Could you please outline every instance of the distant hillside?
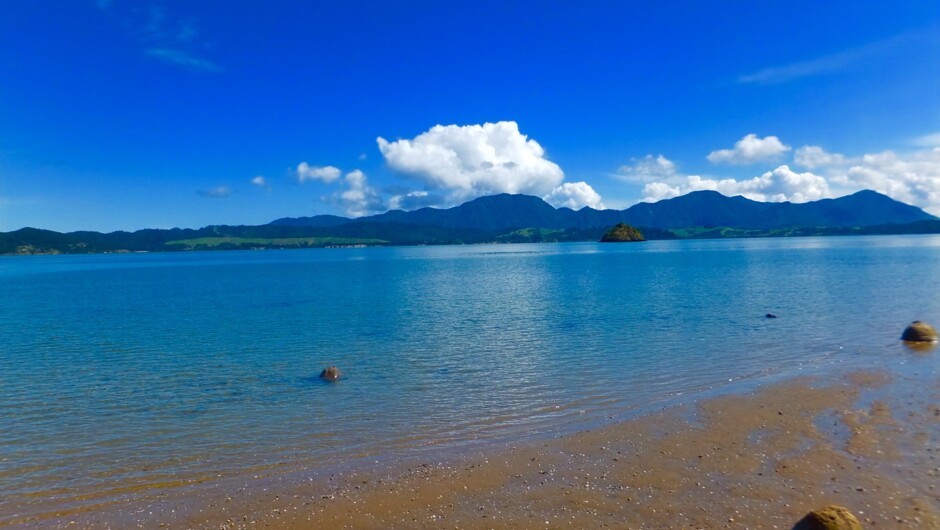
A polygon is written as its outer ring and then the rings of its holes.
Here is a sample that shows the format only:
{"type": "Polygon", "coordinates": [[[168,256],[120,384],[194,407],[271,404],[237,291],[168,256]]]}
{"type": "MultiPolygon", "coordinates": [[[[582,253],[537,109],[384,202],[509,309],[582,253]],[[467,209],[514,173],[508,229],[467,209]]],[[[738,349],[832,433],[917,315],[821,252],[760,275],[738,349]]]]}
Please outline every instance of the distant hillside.
{"type": "MultiPolygon", "coordinates": [[[[937,218],[916,207],[899,202],[876,192],[866,190],[844,197],[797,204],[756,202],[742,197],[727,197],[715,191],[700,191],[654,203],[639,203],[625,210],[595,210],[587,207],[577,211],[566,208],[555,209],[538,197],[504,194],[477,198],[459,206],[447,209],[425,208],[408,212],[399,210],[357,219],[346,219],[346,223],[386,223],[390,222],[476,230],[487,232],[516,230],[529,227],[552,229],[588,229],[600,227],[608,228],[619,223],[648,228],[670,229],[700,227],[728,227],[742,229],[767,229],[789,227],[863,227],[892,224],[904,224],[937,218]]],[[[318,216],[309,218],[280,219],[270,224],[286,226],[325,226],[323,222],[340,223],[343,218],[334,216],[318,216]]]]}
{"type": "Polygon", "coordinates": [[[655,203],[640,203],[624,211],[628,223],[662,228],[711,227],[721,226],[748,229],[765,229],[787,227],[863,227],[890,224],[903,224],[924,220],[936,220],[933,216],[916,207],[905,204],[873,191],[866,190],[844,197],[797,204],[786,202],[781,203],[759,202],[740,197],[726,197],[715,191],[701,191],[655,203]]]}
{"type": "Polygon", "coordinates": [[[479,198],[451,209],[423,208],[412,212],[392,211],[379,215],[355,219],[327,215],[299,218],[282,218],[263,226],[210,226],[198,229],[141,230],[134,232],[77,232],[65,233],[29,228],[0,234],[0,254],[79,253],[329,247],[334,246],[395,245],[596,241],[615,224],[624,223],[638,228],[647,239],[754,237],[779,237],[831,235],[940,233],[940,220],[919,209],[867,190],[845,197],[801,204],[756,202],[740,197],[726,197],[714,192],[704,191],[650,204],[642,203],[622,211],[608,210],[554,208],[537,197],[505,194],[479,198]]]}

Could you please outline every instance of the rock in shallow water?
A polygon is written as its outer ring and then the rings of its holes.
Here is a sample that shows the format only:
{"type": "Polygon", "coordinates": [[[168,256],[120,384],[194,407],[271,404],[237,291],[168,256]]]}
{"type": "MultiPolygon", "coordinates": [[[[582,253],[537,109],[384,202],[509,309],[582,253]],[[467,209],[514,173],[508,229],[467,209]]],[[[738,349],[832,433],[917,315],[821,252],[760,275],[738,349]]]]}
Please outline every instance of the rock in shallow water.
{"type": "Polygon", "coordinates": [[[815,510],[806,515],[792,530],[862,530],[861,524],[852,513],[843,507],[835,505],[830,505],[823,508],[815,510]]]}
{"type": "Polygon", "coordinates": [[[937,331],[930,325],[920,321],[915,321],[907,327],[900,338],[905,341],[918,342],[936,342],[938,339],[937,331]]]}
{"type": "Polygon", "coordinates": [[[320,378],[321,378],[327,381],[334,382],[338,380],[341,376],[340,370],[335,366],[331,366],[324,369],[320,374],[320,378]]]}

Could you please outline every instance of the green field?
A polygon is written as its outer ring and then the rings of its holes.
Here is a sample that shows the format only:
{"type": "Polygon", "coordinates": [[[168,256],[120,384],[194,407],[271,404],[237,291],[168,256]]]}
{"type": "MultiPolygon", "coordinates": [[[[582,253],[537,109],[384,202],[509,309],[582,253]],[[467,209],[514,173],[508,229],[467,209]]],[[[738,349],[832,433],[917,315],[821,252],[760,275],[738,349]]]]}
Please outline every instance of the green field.
{"type": "Polygon", "coordinates": [[[386,245],[387,241],[378,239],[331,237],[280,238],[253,238],[231,237],[204,237],[166,242],[166,246],[180,246],[193,249],[249,248],[299,248],[337,246],[366,245],[386,245]]]}

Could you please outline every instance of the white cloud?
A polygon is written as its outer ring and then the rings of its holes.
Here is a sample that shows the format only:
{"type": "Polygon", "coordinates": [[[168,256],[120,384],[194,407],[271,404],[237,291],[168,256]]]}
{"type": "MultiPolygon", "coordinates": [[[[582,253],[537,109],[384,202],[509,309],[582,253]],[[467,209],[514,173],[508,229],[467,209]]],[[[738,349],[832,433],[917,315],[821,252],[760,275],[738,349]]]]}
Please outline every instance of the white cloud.
{"type": "Polygon", "coordinates": [[[848,160],[845,156],[837,153],[831,153],[818,146],[803,146],[796,150],[794,157],[795,164],[810,169],[823,166],[841,165],[845,164],[848,160]]]}
{"type": "Polygon", "coordinates": [[[585,182],[575,182],[571,183],[565,183],[556,187],[549,193],[542,198],[556,208],[565,207],[578,210],[586,206],[596,209],[604,209],[601,196],[589,185],[585,182]]]}
{"type": "Polygon", "coordinates": [[[332,166],[311,166],[305,161],[299,164],[296,169],[296,175],[299,182],[302,183],[313,180],[318,180],[327,183],[331,183],[337,180],[341,174],[341,170],[332,166]]]}
{"type": "MultiPolygon", "coordinates": [[[[819,171],[826,177],[828,182],[841,193],[850,193],[863,189],[871,189],[889,196],[897,200],[918,206],[935,215],[940,214],[940,146],[901,154],[889,150],[855,157],[829,152],[818,146],[804,146],[797,150],[795,157],[796,164],[819,171]]],[[[921,144],[928,144],[933,134],[919,138],[921,144]]]]}
{"type": "Polygon", "coordinates": [[[771,171],[766,172],[759,176],[744,180],[703,178],[697,175],[686,176],[684,181],[674,185],[664,182],[655,182],[647,184],[643,189],[644,201],[655,201],[669,198],[695,191],[712,190],[727,196],[741,195],[753,200],[769,202],[804,202],[829,197],[831,193],[826,178],[807,172],[799,174],[786,165],[782,165],[771,171]]]}
{"type": "Polygon", "coordinates": [[[824,177],[808,172],[799,173],[794,171],[787,165],[782,165],[771,172],[764,173],[760,179],[768,179],[773,183],[762,191],[774,197],[767,200],[775,200],[774,198],[781,200],[787,200],[791,202],[800,203],[831,197],[831,192],[827,181],[824,177]]]}
{"type": "Polygon", "coordinates": [[[354,217],[358,217],[384,211],[385,207],[383,202],[376,190],[368,185],[365,173],[357,169],[346,174],[342,182],[346,189],[333,195],[334,202],[343,206],[347,214],[354,217]]]}
{"type": "Polygon", "coordinates": [[[916,138],[913,140],[914,145],[925,147],[936,147],[940,146],[940,132],[936,132],[936,133],[924,135],[916,138]]]}
{"type": "Polygon", "coordinates": [[[423,190],[393,195],[388,202],[389,209],[396,210],[405,210],[409,211],[428,206],[435,206],[439,204],[442,198],[423,190]]]}
{"type": "Polygon", "coordinates": [[[644,183],[671,179],[677,175],[677,169],[676,164],[660,154],[654,157],[652,154],[647,154],[644,158],[631,158],[631,164],[621,166],[614,177],[630,182],[644,183]]]}
{"type": "Polygon", "coordinates": [[[251,184],[260,187],[266,187],[269,185],[268,184],[265,177],[261,175],[258,175],[251,179],[251,184]]]}
{"type": "Polygon", "coordinates": [[[223,198],[227,198],[232,195],[232,190],[226,186],[219,186],[211,189],[197,191],[198,195],[205,198],[215,198],[219,199],[223,198]]]}
{"type": "Polygon", "coordinates": [[[560,167],[546,158],[543,148],[535,141],[520,133],[517,123],[513,121],[464,126],[450,125],[446,126],[438,125],[412,139],[403,139],[390,142],[381,137],[377,138],[378,147],[392,169],[422,182],[430,189],[445,190],[446,201],[452,204],[481,196],[502,193],[519,193],[542,196],[549,193],[562,182],[564,175],[560,167]]]}
{"type": "Polygon", "coordinates": [[[775,136],[768,136],[762,139],[755,134],[748,134],[736,143],[733,149],[724,149],[713,151],[705,158],[713,163],[726,163],[740,165],[746,165],[761,161],[772,160],[791,150],[790,146],[785,145],[775,136]]]}
{"type": "Polygon", "coordinates": [[[940,147],[901,155],[891,151],[865,155],[853,160],[853,164],[846,170],[839,168],[833,168],[830,180],[847,189],[872,189],[898,200],[921,207],[935,215],[940,214],[940,147]]]}
{"type": "Polygon", "coordinates": [[[744,180],[707,178],[696,175],[679,175],[648,182],[643,189],[644,201],[656,201],[699,190],[714,190],[729,196],[740,195],[756,200],[803,202],[853,193],[863,189],[871,189],[900,201],[920,207],[935,215],[940,215],[940,146],[906,153],[890,151],[853,156],[830,152],[819,146],[803,146],[794,153],[794,164],[813,171],[799,172],[785,164],[753,178],[744,180]]]}

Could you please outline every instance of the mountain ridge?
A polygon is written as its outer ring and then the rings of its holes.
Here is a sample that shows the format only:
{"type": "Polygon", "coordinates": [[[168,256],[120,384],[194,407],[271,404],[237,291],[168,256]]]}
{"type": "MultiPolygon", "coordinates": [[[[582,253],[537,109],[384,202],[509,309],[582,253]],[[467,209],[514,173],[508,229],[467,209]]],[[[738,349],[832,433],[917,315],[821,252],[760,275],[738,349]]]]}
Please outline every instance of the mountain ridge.
{"type": "Polygon", "coordinates": [[[371,216],[356,218],[344,218],[337,216],[318,216],[306,218],[282,218],[268,224],[298,226],[326,226],[323,222],[342,223],[341,219],[347,219],[346,223],[379,223],[392,222],[487,231],[498,230],[512,230],[529,227],[556,229],[584,229],[613,226],[618,223],[662,229],[723,226],[745,229],[764,229],[818,226],[837,228],[873,226],[887,224],[903,224],[937,218],[914,206],[903,203],[871,190],[864,190],[838,198],[801,203],[754,201],[741,196],[727,197],[715,191],[704,190],[652,203],[639,203],[623,210],[598,210],[588,207],[576,211],[568,208],[554,208],[536,196],[502,194],[480,197],[451,208],[443,209],[427,207],[412,211],[395,210],[371,216]]]}

